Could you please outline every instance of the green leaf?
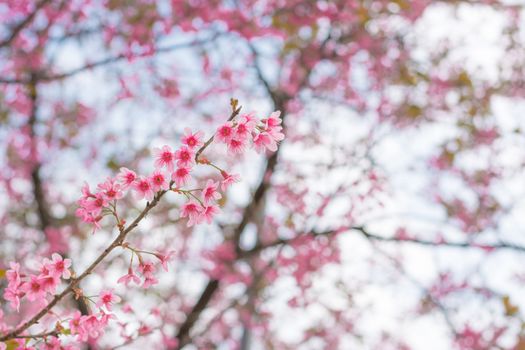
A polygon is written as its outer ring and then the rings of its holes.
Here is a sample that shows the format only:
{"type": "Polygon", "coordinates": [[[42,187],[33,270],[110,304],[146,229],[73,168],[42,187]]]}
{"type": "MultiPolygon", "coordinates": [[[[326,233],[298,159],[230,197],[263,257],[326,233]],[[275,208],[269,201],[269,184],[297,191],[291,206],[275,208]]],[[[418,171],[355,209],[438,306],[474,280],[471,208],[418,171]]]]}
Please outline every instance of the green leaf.
{"type": "Polygon", "coordinates": [[[17,341],[13,340],[9,340],[5,342],[6,348],[6,350],[14,350],[18,349],[19,345],[19,343],[17,341]]]}

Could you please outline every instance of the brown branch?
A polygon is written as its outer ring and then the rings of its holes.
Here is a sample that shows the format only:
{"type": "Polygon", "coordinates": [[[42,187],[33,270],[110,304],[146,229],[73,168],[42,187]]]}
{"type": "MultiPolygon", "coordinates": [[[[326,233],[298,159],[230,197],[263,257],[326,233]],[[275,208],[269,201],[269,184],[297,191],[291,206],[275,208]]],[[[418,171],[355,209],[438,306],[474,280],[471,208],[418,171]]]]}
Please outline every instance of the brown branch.
{"type": "MultiPolygon", "coordinates": [[[[78,67],[66,72],[55,74],[45,75],[47,74],[38,74],[37,77],[38,81],[43,82],[49,82],[59,80],[63,80],[85,71],[129,59],[129,56],[124,54],[119,54],[119,55],[108,57],[92,63],[88,63],[82,66],[78,67]]],[[[196,40],[184,43],[176,44],[157,48],[153,54],[168,53],[178,49],[191,47],[199,45],[215,40],[222,33],[217,33],[209,38],[200,40],[196,40]]],[[[0,78],[0,83],[7,84],[26,84],[30,83],[31,77],[26,78],[0,78]]],[[[152,53],[140,53],[132,58],[140,58],[151,57],[152,53]]]]}
{"type": "Polygon", "coordinates": [[[56,330],[52,330],[54,331],[45,332],[32,335],[18,335],[12,338],[21,339],[33,339],[51,337],[58,337],[60,334],[60,332],[56,330]]]}
{"type": "MultiPolygon", "coordinates": [[[[182,349],[189,341],[189,333],[194,324],[204,309],[206,308],[212,297],[219,288],[219,280],[211,278],[202,292],[197,302],[192,309],[181,326],[180,326],[176,337],[179,341],[177,349],[182,349]]],[[[240,252],[239,241],[242,233],[247,225],[250,221],[258,205],[270,186],[263,174],[263,179],[257,189],[250,204],[244,209],[243,216],[240,222],[236,227],[234,231],[233,238],[237,252],[240,252]]],[[[273,171],[277,162],[277,151],[268,159],[265,174],[273,171]]]]}
{"type": "MultiPolygon", "coordinates": [[[[54,219],[50,213],[49,206],[43,189],[42,180],[40,175],[41,163],[35,163],[31,173],[31,179],[33,187],[33,194],[42,233],[46,236],[46,230],[53,225],[54,219]]],[[[37,123],[38,111],[38,90],[36,78],[33,74],[32,76],[31,83],[28,84],[29,96],[31,103],[31,111],[28,123],[31,140],[31,151],[33,155],[37,152],[37,146],[35,130],[35,124],[37,123]]],[[[84,315],[89,314],[89,308],[85,300],[81,298],[75,300],[76,308],[84,315]]]]}
{"type": "Polygon", "coordinates": [[[81,281],[89,275],[109,254],[112,251],[123,243],[125,238],[146,216],[152,208],[154,208],[162,197],[167,191],[160,191],[155,196],[153,200],[147,204],[143,210],[130,225],[124,228],[120,229],[119,234],[112,242],[81,275],[76,278],[72,279],[71,283],[59,294],[55,296],[52,300],[33,317],[10,332],[0,337],[0,341],[4,341],[15,338],[31,326],[35,324],[43,317],[60,301],[77,287],[81,281]]]}
{"type": "Polygon", "coordinates": [[[359,232],[368,239],[387,242],[410,243],[424,246],[439,247],[464,248],[473,248],[485,250],[499,250],[503,249],[510,250],[514,250],[520,252],[525,252],[525,247],[507,242],[501,242],[494,244],[476,244],[472,242],[461,242],[439,241],[432,241],[413,238],[408,238],[386,237],[370,233],[362,226],[356,226],[351,228],[351,229],[359,232]]]}
{"type": "Polygon", "coordinates": [[[32,22],[38,11],[48,3],[51,1],[49,0],[42,0],[37,3],[34,10],[26,17],[19,23],[15,26],[13,28],[9,37],[4,40],[0,43],[0,48],[10,45],[16,38],[21,31],[28,25],[32,22]]]}
{"type": "MultiPolygon", "coordinates": [[[[260,203],[270,186],[269,182],[266,175],[273,172],[276,166],[280,148],[268,158],[267,164],[261,181],[255,192],[251,202],[244,209],[242,218],[238,225],[235,227],[232,240],[235,245],[237,254],[241,253],[239,242],[244,229],[251,220],[260,203]]],[[[176,337],[179,341],[177,349],[181,349],[190,342],[189,334],[192,327],[206,307],[219,287],[219,280],[215,279],[210,279],[201,294],[197,302],[187,316],[185,320],[179,328],[176,337]]],[[[283,111],[281,115],[284,121],[285,111],[285,105],[286,99],[277,94],[273,94],[271,98],[275,98],[274,103],[275,109],[283,111]]]]}
{"type": "Polygon", "coordinates": [[[190,331],[194,324],[197,320],[202,312],[207,306],[213,296],[217,290],[219,286],[219,280],[215,279],[211,279],[207,284],[200,296],[197,302],[193,307],[189,314],[186,317],[184,323],[180,326],[176,337],[179,341],[178,348],[180,349],[188,343],[188,336],[190,331]]]}
{"type": "MultiPolygon", "coordinates": [[[[441,247],[467,249],[496,250],[513,250],[519,252],[525,253],[525,247],[507,242],[501,242],[494,244],[476,244],[472,242],[459,242],[423,240],[414,238],[409,238],[387,237],[371,233],[364,226],[354,226],[347,229],[347,231],[356,231],[358,232],[367,239],[373,241],[399,243],[406,243],[430,247],[441,247]]],[[[242,258],[248,258],[266,249],[278,246],[290,244],[299,239],[308,235],[313,237],[322,236],[328,236],[337,233],[343,233],[343,230],[329,230],[320,232],[314,231],[300,234],[292,238],[284,239],[278,239],[270,243],[262,245],[258,245],[249,250],[243,251],[240,256],[242,258]]]]}

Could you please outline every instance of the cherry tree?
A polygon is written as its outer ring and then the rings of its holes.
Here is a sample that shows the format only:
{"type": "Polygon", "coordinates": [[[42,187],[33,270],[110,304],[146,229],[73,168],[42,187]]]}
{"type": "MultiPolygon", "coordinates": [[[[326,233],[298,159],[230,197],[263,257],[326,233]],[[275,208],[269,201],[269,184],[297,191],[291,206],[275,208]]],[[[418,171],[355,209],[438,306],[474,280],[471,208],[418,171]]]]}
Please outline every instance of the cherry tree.
{"type": "Polygon", "coordinates": [[[525,349],[522,284],[524,280],[523,164],[524,60],[523,6],[508,1],[348,0],[185,1],[141,0],[7,0],[0,2],[0,160],[0,236],[0,349],[106,349],[147,347],[165,349],[525,349]]]}

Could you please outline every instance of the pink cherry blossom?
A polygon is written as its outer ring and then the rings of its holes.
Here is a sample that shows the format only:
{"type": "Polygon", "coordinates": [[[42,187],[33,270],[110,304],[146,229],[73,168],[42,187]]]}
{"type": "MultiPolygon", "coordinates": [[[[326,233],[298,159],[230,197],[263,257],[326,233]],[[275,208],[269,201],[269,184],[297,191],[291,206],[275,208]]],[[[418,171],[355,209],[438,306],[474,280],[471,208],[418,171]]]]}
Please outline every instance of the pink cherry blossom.
{"type": "Polygon", "coordinates": [[[112,289],[106,289],[104,290],[103,290],[99,293],[98,300],[96,304],[99,307],[103,306],[109,311],[110,311],[113,303],[118,303],[122,299],[118,296],[114,294],[112,289]]]}
{"type": "Polygon", "coordinates": [[[235,128],[235,137],[236,137],[240,140],[246,140],[250,135],[252,133],[256,126],[256,121],[252,114],[246,114],[248,115],[243,115],[238,123],[235,128]]]}
{"type": "Polygon", "coordinates": [[[175,251],[169,251],[166,253],[161,253],[159,252],[155,253],[155,257],[157,257],[160,261],[161,265],[166,272],[168,271],[168,262],[172,260],[175,254],[175,251]]]}
{"type": "Polygon", "coordinates": [[[177,166],[180,167],[191,167],[194,162],[194,155],[195,157],[194,151],[190,148],[186,146],[182,146],[182,147],[178,149],[175,153],[175,159],[177,159],[177,166]]]}
{"type": "Polygon", "coordinates": [[[146,262],[141,262],[139,265],[139,271],[143,276],[148,277],[153,276],[154,273],[156,269],[153,263],[152,263],[148,261],[146,262]]]}
{"type": "Polygon", "coordinates": [[[10,302],[10,306],[19,313],[20,303],[20,299],[21,299],[23,295],[23,291],[17,286],[11,285],[6,288],[4,292],[4,299],[10,302]]]}
{"type": "Polygon", "coordinates": [[[20,273],[20,264],[15,262],[10,262],[9,265],[10,265],[10,269],[6,271],[6,278],[10,285],[11,284],[19,284],[21,280],[20,273]]]}
{"type": "Polygon", "coordinates": [[[75,310],[71,319],[69,322],[69,327],[72,334],[81,334],[82,332],[82,327],[81,323],[82,315],[79,310],[75,310]]]}
{"type": "Polygon", "coordinates": [[[184,135],[182,139],[182,143],[186,145],[191,149],[194,149],[200,147],[203,143],[202,138],[203,140],[204,134],[201,130],[197,132],[193,134],[189,128],[185,128],[184,133],[184,135]]]}
{"type": "Polygon", "coordinates": [[[158,279],[150,275],[148,276],[146,276],[141,287],[146,289],[158,283],[158,279]]]}
{"type": "Polygon", "coordinates": [[[175,156],[170,146],[165,145],[161,148],[154,148],[153,153],[155,158],[155,162],[154,164],[156,168],[160,168],[165,167],[170,171],[173,171],[174,168],[175,156]]]}
{"type": "Polygon", "coordinates": [[[136,275],[135,275],[133,270],[130,266],[127,274],[121,277],[117,280],[117,283],[122,283],[126,285],[127,287],[130,282],[133,282],[137,284],[140,284],[140,278],[136,275]]]}
{"type": "Polygon", "coordinates": [[[277,143],[272,136],[267,132],[263,131],[256,134],[254,138],[253,137],[253,142],[257,152],[263,152],[267,149],[272,152],[276,151],[277,149],[277,143]]]}
{"type": "Polygon", "coordinates": [[[154,191],[157,192],[161,190],[167,190],[169,187],[169,183],[166,177],[163,172],[159,169],[158,169],[154,171],[154,172],[150,177],[150,182],[154,191]]]}
{"type": "Polygon", "coordinates": [[[51,275],[58,277],[61,277],[65,279],[69,279],[71,275],[70,268],[72,264],[70,259],[63,259],[58,253],[52,254],[52,259],[47,266],[51,275]]]}
{"type": "Polygon", "coordinates": [[[210,179],[206,182],[206,184],[202,192],[202,197],[204,204],[208,204],[214,201],[220,200],[222,196],[218,190],[219,185],[220,184],[210,179]]]}
{"type": "Polygon", "coordinates": [[[30,276],[29,277],[29,281],[22,284],[21,289],[23,291],[27,294],[24,295],[31,301],[39,300],[45,297],[45,291],[42,285],[42,281],[37,277],[39,276],[32,275],[30,276]]]}
{"type": "Polygon", "coordinates": [[[120,171],[117,176],[117,180],[121,185],[123,190],[125,190],[133,186],[137,178],[137,176],[135,172],[124,167],[120,168],[120,171]]]}
{"type": "Polygon", "coordinates": [[[275,111],[274,113],[273,111],[267,119],[263,119],[262,122],[266,125],[264,126],[268,129],[274,128],[282,124],[282,119],[280,118],[281,112],[279,111],[275,111]]]}
{"type": "Polygon", "coordinates": [[[220,126],[217,130],[215,137],[217,141],[225,143],[228,143],[234,135],[234,130],[232,122],[226,122],[226,123],[220,126]]]}
{"type": "Polygon", "coordinates": [[[202,209],[201,215],[201,219],[209,224],[211,224],[213,220],[214,216],[220,212],[220,210],[218,206],[212,204],[205,207],[203,211],[202,209]]]}
{"type": "Polygon", "coordinates": [[[80,206],[86,209],[90,216],[95,217],[99,216],[104,208],[108,206],[108,202],[105,196],[101,193],[97,193],[94,197],[95,198],[91,198],[84,200],[79,200],[79,202],[80,206]]]}
{"type": "Polygon", "coordinates": [[[176,183],[177,187],[181,187],[187,184],[187,183],[190,179],[190,168],[182,167],[178,167],[172,174],[171,179],[176,183]]]}
{"type": "Polygon", "coordinates": [[[85,182],[81,189],[82,197],[85,198],[93,197],[94,196],[91,192],[89,186],[89,184],[85,182]]]}
{"type": "Polygon", "coordinates": [[[119,184],[113,179],[108,178],[105,182],[98,185],[98,188],[102,193],[107,201],[117,200],[123,198],[124,194],[122,190],[122,186],[119,184]]]}
{"type": "Polygon", "coordinates": [[[226,191],[228,187],[232,185],[234,183],[240,181],[240,176],[236,174],[229,174],[224,171],[222,171],[221,174],[223,176],[223,180],[221,182],[221,190],[226,191]]]}
{"type": "Polygon", "coordinates": [[[245,151],[246,145],[245,141],[239,138],[232,137],[227,143],[229,153],[233,155],[240,155],[244,153],[245,151]]]}
{"type": "Polygon", "coordinates": [[[60,283],[60,278],[59,276],[47,275],[39,275],[38,277],[40,285],[44,292],[49,293],[55,293],[57,287],[60,283]]]}
{"type": "Polygon", "coordinates": [[[153,198],[155,194],[150,179],[143,176],[140,176],[136,181],[133,187],[135,191],[137,199],[141,199],[144,198],[150,202],[153,198]]]}
{"type": "Polygon", "coordinates": [[[200,204],[192,200],[186,202],[181,209],[181,213],[180,216],[184,218],[184,217],[188,217],[188,221],[187,226],[190,227],[201,222],[202,220],[200,215],[202,211],[202,208],[200,204]]]}

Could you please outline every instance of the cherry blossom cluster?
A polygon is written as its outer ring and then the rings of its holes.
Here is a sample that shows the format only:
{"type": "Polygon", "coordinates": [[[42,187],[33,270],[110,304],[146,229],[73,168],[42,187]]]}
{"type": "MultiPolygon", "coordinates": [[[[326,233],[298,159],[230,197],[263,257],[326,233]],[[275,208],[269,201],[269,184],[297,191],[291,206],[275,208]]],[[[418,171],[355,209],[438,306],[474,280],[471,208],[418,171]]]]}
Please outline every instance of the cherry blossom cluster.
{"type": "Polygon", "coordinates": [[[261,124],[258,126],[258,121],[253,114],[247,114],[241,117],[239,122],[229,121],[219,127],[216,134],[218,141],[225,143],[228,147],[229,152],[233,154],[243,154],[246,148],[249,144],[250,139],[258,152],[262,152],[266,150],[272,151],[276,151],[278,142],[284,140],[284,135],[282,131],[280,112],[278,111],[272,113],[269,117],[261,120],[261,124]]]}
{"type": "Polygon", "coordinates": [[[124,275],[118,279],[117,283],[122,283],[127,286],[131,283],[135,283],[143,288],[147,288],[158,283],[157,279],[154,275],[157,269],[156,265],[151,261],[146,261],[143,256],[145,254],[150,254],[157,258],[165,272],[168,272],[168,263],[173,257],[175,253],[174,251],[170,251],[164,254],[159,252],[151,252],[140,250],[133,248],[127,244],[124,244],[124,247],[130,250],[132,254],[127,274],[124,275]],[[139,275],[136,274],[133,268],[133,259],[136,255],[138,259],[138,267],[139,275]]]}
{"type": "MultiPolygon", "coordinates": [[[[145,199],[151,202],[158,192],[171,190],[186,196],[187,202],[181,207],[180,216],[187,219],[188,226],[205,222],[210,224],[215,216],[220,210],[216,203],[221,197],[219,190],[225,191],[229,186],[240,179],[238,175],[229,173],[221,169],[203,157],[198,159],[199,148],[204,145],[202,132],[193,133],[190,129],[186,129],[182,142],[182,146],[174,151],[167,145],[154,149],[154,170],[149,176],[139,175],[133,171],[123,167],[115,178],[109,178],[104,182],[98,185],[96,191],[92,192],[87,184],[82,189],[82,196],[78,202],[77,215],[85,222],[93,224],[95,230],[99,228],[99,223],[103,216],[110,214],[116,216],[115,203],[129,191],[133,192],[137,199],[145,199]],[[219,170],[222,177],[220,182],[208,180],[203,188],[193,189],[184,189],[192,180],[192,170],[197,163],[210,165],[219,170]]],[[[229,120],[218,128],[212,140],[226,144],[230,153],[237,155],[243,154],[251,143],[258,152],[267,150],[275,152],[279,141],[283,140],[280,112],[272,112],[268,118],[258,119],[252,114],[247,114],[240,116],[239,120],[229,120]]]]}
{"type": "MultiPolygon", "coordinates": [[[[133,247],[123,240],[127,233],[125,220],[120,217],[117,211],[117,202],[131,192],[138,200],[146,199],[151,207],[168,191],[184,196],[185,200],[180,207],[180,217],[186,219],[188,227],[202,223],[210,224],[219,210],[218,204],[224,193],[232,184],[240,180],[239,175],[227,172],[200,154],[214,141],[226,144],[230,153],[241,155],[251,146],[258,151],[276,151],[277,143],[284,138],[279,112],[274,112],[268,118],[258,119],[252,114],[241,115],[235,120],[239,110],[235,109],[228,121],[219,127],[214,135],[204,142],[204,133],[185,129],[181,147],[175,150],[167,145],[153,149],[154,163],[153,173],[141,176],[132,170],[123,167],[115,177],[108,178],[93,190],[86,183],[82,188],[76,215],[84,221],[93,225],[94,231],[99,228],[101,219],[105,216],[114,216],[122,238],[108,249],[119,246],[132,252],[127,274],[120,277],[116,283],[128,286],[135,283],[145,289],[159,282],[155,276],[159,264],[166,272],[168,263],[176,252],[152,252],[133,247]],[[209,166],[220,173],[219,179],[209,178],[200,181],[191,173],[196,165],[209,166]],[[145,256],[151,256],[156,259],[148,260],[145,256]]],[[[88,269],[78,277],[72,275],[71,260],[54,253],[50,259],[43,259],[36,273],[22,273],[20,265],[14,262],[10,262],[10,269],[6,270],[7,286],[4,292],[4,299],[8,301],[11,307],[19,313],[22,298],[45,307],[51,298],[57,299],[57,288],[63,280],[70,280],[68,287],[75,297],[92,303],[89,314],[83,315],[77,310],[67,321],[67,330],[66,321],[56,322],[55,329],[35,338],[41,337],[45,348],[58,349],[62,346],[58,336],[62,334],[71,334],[81,343],[97,338],[102,334],[110,319],[115,318],[111,306],[121,300],[111,289],[104,289],[96,296],[86,296],[74,281],[78,282],[93,270],[88,269]]],[[[14,338],[23,348],[32,349],[27,342],[14,338]]],[[[52,303],[46,313],[51,312],[52,303]]],[[[67,345],[68,350],[75,347],[67,345]]],[[[4,344],[0,343],[1,350],[4,344]]]]}
{"type": "Polygon", "coordinates": [[[61,278],[68,279],[72,276],[69,269],[71,265],[71,259],[63,259],[59,254],[54,253],[51,260],[44,258],[38,272],[34,274],[24,274],[20,272],[20,264],[12,262],[10,264],[10,269],[6,271],[6,276],[8,284],[4,292],[4,299],[8,301],[13,309],[19,311],[20,305],[20,300],[25,297],[30,301],[40,303],[45,301],[46,296],[54,294],[58,285],[60,284],[61,278]]]}

